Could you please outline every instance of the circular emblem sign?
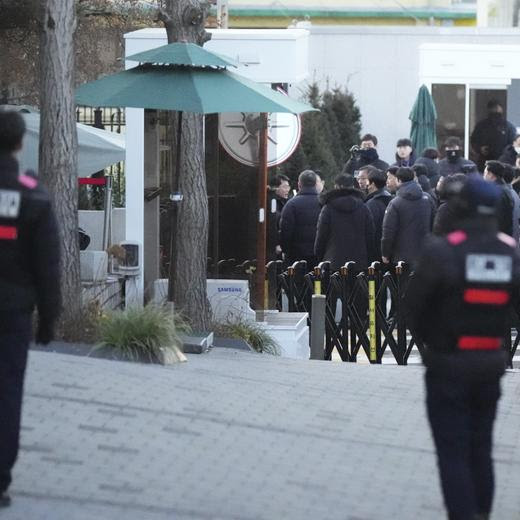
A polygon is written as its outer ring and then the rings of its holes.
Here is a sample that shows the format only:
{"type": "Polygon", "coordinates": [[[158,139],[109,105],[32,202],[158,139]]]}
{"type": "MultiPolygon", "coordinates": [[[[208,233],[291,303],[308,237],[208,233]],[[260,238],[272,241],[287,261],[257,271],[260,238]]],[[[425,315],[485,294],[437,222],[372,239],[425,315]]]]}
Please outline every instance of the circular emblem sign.
{"type": "MultiPolygon", "coordinates": [[[[223,113],[219,115],[219,139],[226,152],[242,164],[253,166],[259,165],[259,134],[261,117],[259,113],[240,113],[223,113]]],[[[299,142],[301,134],[301,122],[299,116],[288,113],[269,113],[268,118],[268,166],[275,166],[287,160],[295,150],[299,142]]]]}

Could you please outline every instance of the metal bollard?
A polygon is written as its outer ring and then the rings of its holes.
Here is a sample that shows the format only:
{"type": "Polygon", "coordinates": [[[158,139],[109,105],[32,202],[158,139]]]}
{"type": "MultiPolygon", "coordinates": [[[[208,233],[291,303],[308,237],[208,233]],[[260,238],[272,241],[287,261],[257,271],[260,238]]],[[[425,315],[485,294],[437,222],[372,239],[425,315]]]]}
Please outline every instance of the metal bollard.
{"type": "Polygon", "coordinates": [[[288,312],[296,312],[296,307],[294,299],[295,299],[295,290],[294,283],[295,269],[294,265],[288,267],[287,272],[287,284],[288,312]]]}
{"type": "Polygon", "coordinates": [[[321,283],[321,267],[317,266],[313,268],[314,280],[314,294],[316,295],[320,295],[322,294],[321,283]]]}
{"type": "Polygon", "coordinates": [[[310,359],[323,360],[325,351],[325,321],[326,297],[323,295],[314,294],[312,298],[311,327],[310,350],[310,359]]]}
{"type": "Polygon", "coordinates": [[[374,364],[377,360],[376,338],[375,323],[375,313],[376,315],[375,306],[375,283],[374,270],[371,266],[368,269],[368,291],[369,313],[369,335],[370,345],[369,354],[370,352],[369,361],[374,364]]]}

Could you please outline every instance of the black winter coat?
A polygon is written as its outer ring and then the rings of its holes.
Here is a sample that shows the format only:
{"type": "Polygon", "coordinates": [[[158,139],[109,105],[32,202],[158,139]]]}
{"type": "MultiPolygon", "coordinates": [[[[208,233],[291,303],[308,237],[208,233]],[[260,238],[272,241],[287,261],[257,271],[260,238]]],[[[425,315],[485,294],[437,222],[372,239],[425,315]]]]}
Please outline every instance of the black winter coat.
{"type": "Polygon", "coordinates": [[[430,182],[430,185],[432,189],[436,188],[438,181],[440,177],[440,170],[439,163],[433,159],[425,157],[420,157],[416,159],[415,164],[421,164],[425,166],[428,171],[427,176],[430,182]]]}
{"type": "Polygon", "coordinates": [[[459,157],[457,161],[453,163],[447,160],[447,158],[443,159],[439,162],[439,175],[445,177],[457,173],[477,173],[478,169],[477,165],[472,161],[469,160],[462,157],[459,157]]]}
{"type": "Polygon", "coordinates": [[[377,256],[377,260],[380,260],[381,254],[381,247],[382,229],[383,221],[386,209],[393,197],[387,190],[383,188],[368,195],[365,200],[366,206],[370,211],[373,218],[375,231],[375,240],[377,256]]]}
{"type": "Polygon", "coordinates": [[[493,378],[503,373],[505,357],[500,345],[508,331],[509,307],[517,303],[520,284],[520,258],[513,240],[497,232],[496,219],[477,217],[470,221],[462,222],[458,230],[443,238],[434,237],[425,244],[406,293],[405,300],[411,329],[419,340],[425,343],[424,361],[430,369],[445,377],[485,378],[493,378]],[[489,351],[478,345],[479,337],[488,344],[489,351]]]}
{"type": "Polygon", "coordinates": [[[11,311],[31,313],[36,305],[41,319],[45,321],[47,327],[51,328],[60,311],[59,266],[59,253],[60,249],[57,226],[48,194],[39,184],[36,178],[25,174],[20,176],[16,159],[9,155],[0,155],[0,311],[11,311]]]}
{"type": "Polygon", "coordinates": [[[476,123],[470,138],[471,145],[480,156],[479,148],[483,146],[489,146],[489,154],[484,158],[487,160],[497,159],[508,144],[512,143],[517,133],[516,128],[513,124],[502,117],[498,118],[488,117],[476,123]]]}
{"type": "Polygon", "coordinates": [[[440,236],[446,235],[456,229],[459,224],[459,218],[454,210],[448,201],[443,201],[439,206],[435,215],[433,225],[433,234],[440,236]]]}
{"type": "Polygon", "coordinates": [[[515,166],[518,155],[514,148],[513,144],[509,144],[509,145],[505,147],[503,151],[498,160],[501,162],[515,166]]]}
{"type": "Polygon", "coordinates": [[[498,222],[498,227],[500,231],[510,236],[518,236],[518,231],[515,225],[515,231],[514,228],[514,221],[515,205],[513,197],[513,194],[504,181],[501,179],[495,182],[501,189],[501,194],[497,205],[496,214],[498,222]]]}
{"type": "MultiPolygon", "coordinates": [[[[297,195],[288,201],[283,208],[280,221],[280,244],[288,262],[293,263],[300,260],[306,260],[314,264],[314,244],[316,236],[316,227],[321,208],[318,197],[318,194],[315,188],[303,187],[297,195]]],[[[315,266],[308,265],[309,269],[315,266]]]]}
{"type": "Polygon", "coordinates": [[[383,220],[382,239],[381,246],[382,256],[389,258],[393,262],[403,261],[413,265],[418,256],[422,244],[426,236],[431,230],[433,216],[432,203],[430,197],[422,191],[421,187],[413,180],[402,184],[398,189],[396,197],[389,203],[383,220]]]}
{"type": "Polygon", "coordinates": [[[348,261],[354,261],[359,269],[366,269],[370,262],[376,259],[374,231],[374,225],[371,213],[364,203],[362,193],[352,188],[344,188],[330,191],[321,198],[324,205],[319,217],[315,246],[315,253],[318,261],[331,261],[331,267],[334,271],[338,269],[348,261]]]}

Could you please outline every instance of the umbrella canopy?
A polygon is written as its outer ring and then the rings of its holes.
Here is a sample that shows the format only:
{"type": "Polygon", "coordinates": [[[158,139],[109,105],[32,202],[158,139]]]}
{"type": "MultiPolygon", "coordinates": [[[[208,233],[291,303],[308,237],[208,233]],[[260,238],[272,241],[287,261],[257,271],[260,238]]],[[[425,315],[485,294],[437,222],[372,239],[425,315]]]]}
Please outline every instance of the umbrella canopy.
{"type": "Polygon", "coordinates": [[[204,114],[227,112],[288,112],[297,114],[315,109],[309,105],[292,99],[263,85],[221,68],[192,68],[169,65],[155,65],[145,64],[81,85],[76,92],[76,102],[83,105],[96,106],[113,106],[194,112],[204,114]]]}
{"type": "Polygon", "coordinates": [[[432,97],[427,87],[423,84],[419,90],[417,97],[410,113],[409,118],[412,122],[410,135],[414,148],[418,154],[422,153],[424,149],[429,147],[436,148],[437,144],[435,123],[437,118],[437,111],[432,97]]]}
{"type": "Polygon", "coordinates": [[[177,42],[132,55],[125,59],[142,63],[161,64],[196,67],[210,67],[225,68],[228,66],[238,67],[238,63],[224,56],[208,51],[202,47],[193,43],[177,42]]]}
{"type": "MultiPolygon", "coordinates": [[[[78,141],[78,176],[88,176],[115,163],[125,160],[125,140],[124,135],[99,129],[83,124],[77,123],[78,141]]],[[[0,109],[6,109],[17,110],[21,112],[26,124],[26,133],[24,137],[23,147],[18,156],[21,170],[31,169],[38,172],[39,150],[39,139],[40,113],[31,107],[23,106],[2,105],[0,109]]]]}

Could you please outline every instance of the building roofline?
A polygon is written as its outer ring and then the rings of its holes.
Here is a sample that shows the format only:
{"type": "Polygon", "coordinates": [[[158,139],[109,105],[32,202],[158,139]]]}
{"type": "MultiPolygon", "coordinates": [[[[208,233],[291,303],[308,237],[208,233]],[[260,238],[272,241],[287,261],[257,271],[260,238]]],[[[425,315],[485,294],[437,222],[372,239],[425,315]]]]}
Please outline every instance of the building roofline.
{"type": "Polygon", "coordinates": [[[398,19],[407,18],[428,19],[432,18],[439,19],[476,19],[476,11],[471,9],[404,9],[400,10],[394,9],[354,9],[328,8],[320,6],[301,6],[273,8],[270,6],[236,6],[229,5],[229,15],[235,17],[257,17],[304,16],[326,18],[361,18],[398,19]]]}

